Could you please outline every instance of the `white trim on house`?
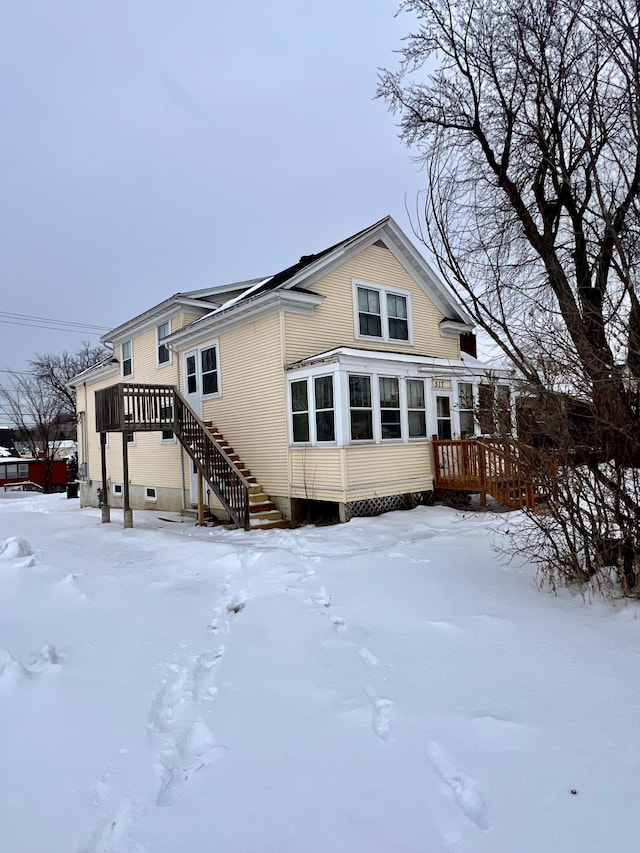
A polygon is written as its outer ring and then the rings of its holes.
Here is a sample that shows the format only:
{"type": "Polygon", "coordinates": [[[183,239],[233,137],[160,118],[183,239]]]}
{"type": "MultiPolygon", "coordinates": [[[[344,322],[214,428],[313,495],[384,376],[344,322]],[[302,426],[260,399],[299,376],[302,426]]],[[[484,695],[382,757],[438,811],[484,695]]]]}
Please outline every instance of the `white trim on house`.
{"type": "MultiPolygon", "coordinates": [[[[289,443],[291,447],[356,446],[428,443],[437,430],[438,419],[436,408],[437,397],[448,397],[450,404],[452,435],[460,436],[461,428],[459,410],[459,384],[472,384],[473,402],[477,403],[479,386],[497,378],[500,384],[511,385],[507,371],[490,370],[472,357],[457,360],[393,353],[374,352],[349,348],[339,348],[287,366],[289,443]],[[314,432],[315,411],[311,395],[312,378],[332,374],[334,383],[335,429],[335,442],[318,442],[314,432]],[[352,439],[349,376],[365,376],[369,378],[371,399],[372,437],[365,439],[352,439]],[[400,420],[400,437],[383,437],[382,415],[380,401],[380,380],[386,378],[397,379],[398,385],[400,420]],[[293,415],[291,401],[291,382],[307,380],[309,406],[309,442],[293,442],[293,415]],[[407,380],[423,381],[425,430],[424,435],[409,436],[409,404],[407,380]]],[[[474,425],[474,434],[480,434],[477,421],[474,425]]],[[[412,407],[412,411],[423,411],[420,407],[412,407]]]]}
{"type": "Polygon", "coordinates": [[[413,346],[413,335],[411,309],[411,295],[408,291],[359,279],[352,279],[354,327],[354,334],[356,339],[371,342],[397,343],[398,345],[413,346]],[[368,335],[360,332],[360,316],[362,312],[359,305],[359,293],[361,289],[378,293],[381,328],[381,335],[368,335]],[[405,300],[406,312],[406,318],[407,326],[407,338],[396,338],[391,336],[389,322],[390,318],[388,308],[388,296],[398,296],[405,300]]]}
{"type": "Polygon", "coordinates": [[[224,305],[218,310],[210,313],[182,329],[178,330],[167,339],[170,346],[179,345],[181,349],[185,346],[194,347],[208,340],[213,335],[252,322],[280,311],[308,316],[312,315],[316,306],[322,303],[326,297],[315,294],[274,290],[233,305],[228,308],[224,305]]]}

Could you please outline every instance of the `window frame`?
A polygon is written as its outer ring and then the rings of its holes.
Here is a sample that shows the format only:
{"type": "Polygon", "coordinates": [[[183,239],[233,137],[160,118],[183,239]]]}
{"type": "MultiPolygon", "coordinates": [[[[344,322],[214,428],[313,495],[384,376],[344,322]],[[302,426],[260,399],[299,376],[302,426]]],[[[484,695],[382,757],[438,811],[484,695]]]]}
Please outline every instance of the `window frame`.
{"type": "Polygon", "coordinates": [[[377,374],[377,408],[381,443],[394,442],[403,442],[404,438],[403,419],[403,405],[401,389],[401,376],[393,375],[377,374]],[[395,382],[397,390],[397,406],[383,405],[382,384],[387,381],[395,382]],[[390,426],[383,423],[383,411],[390,412],[397,412],[397,426],[399,431],[399,435],[389,436],[384,435],[385,426],[390,426]]]}
{"type": "Polygon", "coordinates": [[[429,440],[429,428],[428,405],[429,402],[427,385],[423,377],[406,376],[404,385],[406,397],[405,406],[407,421],[407,441],[409,442],[429,440]],[[422,397],[423,407],[410,406],[409,382],[413,382],[420,383],[422,387],[422,397]],[[416,412],[422,413],[424,420],[424,434],[418,435],[411,435],[411,429],[410,414],[416,412]]]}
{"type": "Polygon", "coordinates": [[[197,371],[196,376],[199,383],[201,399],[205,400],[215,399],[222,396],[221,375],[220,349],[218,339],[202,347],[198,348],[198,358],[196,368],[197,371]],[[203,354],[210,350],[215,350],[215,360],[216,366],[214,370],[205,372],[203,369],[203,354]],[[205,376],[215,372],[217,389],[208,393],[204,391],[205,380],[205,376]]]}
{"type": "Polygon", "coordinates": [[[386,286],[358,279],[352,279],[353,297],[354,327],[354,336],[356,340],[373,341],[400,345],[413,346],[413,330],[411,304],[411,292],[398,288],[386,286]],[[379,300],[381,324],[381,336],[360,333],[360,318],[359,293],[360,289],[377,292],[379,300]],[[388,306],[388,296],[402,297],[405,301],[406,307],[407,338],[390,337],[390,319],[402,320],[406,318],[390,317],[388,306]]]}
{"type": "Polygon", "coordinates": [[[171,335],[171,320],[169,319],[161,323],[156,326],[156,366],[159,368],[163,368],[172,365],[172,352],[168,346],[162,342],[163,340],[171,335]],[[167,357],[163,362],[160,357],[162,350],[166,351],[167,357]],[[167,329],[166,333],[161,336],[161,331],[165,326],[167,329]]]}
{"type": "Polygon", "coordinates": [[[476,434],[477,423],[476,414],[476,402],[473,382],[468,380],[458,380],[456,384],[458,427],[458,432],[461,438],[466,437],[473,438],[476,434]],[[471,413],[472,425],[472,431],[463,435],[461,415],[471,413]],[[471,397],[471,406],[463,407],[461,397],[461,390],[462,386],[469,386],[471,397]]]}
{"type": "Polygon", "coordinates": [[[377,407],[377,402],[374,395],[376,383],[373,379],[377,378],[374,374],[357,371],[349,371],[346,373],[347,381],[347,407],[349,444],[358,445],[369,443],[376,443],[376,423],[374,419],[374,411],[377,407]],[[356,378],[367,379],[369,383],[369,406],[356,406],[352,405],[351,391],[351,377],[356,378]],[[367,411],[370,413],[371,433],[371,437],[361,438],[353,438],[353,424],[352,413],[355,411],[367,411]]]}
{"type": "Polygon", "coordinates": [[[133,377],[133,338],[128,339],[120,343],[121,361],[121,375],[123,379],[133,377]],[[125,357],[125,346],[129,345],[129,353],[128,357],[125,357]],[[125,367],[128,361],[129,367],[129,371],[125,373],[125,367]]]}
{"type": "Polygon", "coordinates": [[[144,499],[145,503],[157,503],[158,499],[157,494],[157,487],[145,486],[144,489],[144,499]],[[152,491],[153,495],[149,495],[152,491]]]}
{"type": "Polygon", "coordinates": [[[288,381],[288,414],[290,446],[295,447],[317,446],[322,447],[334,447],[338,445],[338,423],[337,392],[339,388],[336,377],[340,375],[335,372],[329,372],[323,371],[300,376],[291,376],[288,381]],[[332,396],[333,407],[317,407],[316,384],[317,380],[331,378],[332,396]],[[333,439],[327,440],[318,438],[318,424],[317,417],[318,413],[324,413],[329,411],[333,412],[333,439]],[[293,411],[293,384],[304,383],[306,387],[307,409],[293,411]],[[309,439],[305,441],[294,440],[294,415],[306,415],[309,439]]]}

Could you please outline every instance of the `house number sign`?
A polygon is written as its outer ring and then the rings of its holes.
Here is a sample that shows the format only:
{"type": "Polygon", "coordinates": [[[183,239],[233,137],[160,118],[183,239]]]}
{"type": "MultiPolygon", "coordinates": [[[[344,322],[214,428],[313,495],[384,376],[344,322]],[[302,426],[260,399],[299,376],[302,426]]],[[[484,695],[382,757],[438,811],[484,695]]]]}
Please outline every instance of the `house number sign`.
{"type": "Polygon", "coordinates": [[[451,380],[447,379],[437,379],[433,378],[431,382],[432,382],[432,388],[439,390],[451,390],[452,386],[451,380]]]}

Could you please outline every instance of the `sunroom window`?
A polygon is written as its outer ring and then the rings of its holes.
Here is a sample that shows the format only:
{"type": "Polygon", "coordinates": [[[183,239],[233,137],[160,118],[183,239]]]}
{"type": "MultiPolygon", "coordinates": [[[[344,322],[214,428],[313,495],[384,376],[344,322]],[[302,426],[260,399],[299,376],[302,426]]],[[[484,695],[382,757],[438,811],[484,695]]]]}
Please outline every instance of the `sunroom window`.
{"type": "Polygon", "coordinates": [[[309,419],[308,381],[305,379],[300,381],[291,382],[291,398],[293,437],[293,443],[304,442],[310,442],[309,419]]]}
{"type": "Polygon", "coordinates": [[[317,442],[331,442],[335,441],[335,421],[333,376],[329,376],[315,377],[314,382],[316,436],[317,442]]]}
{"type": "Polygon", "coordinates": [[[355,441],[373,439],[373,423],[371,389],[371,380],[370,376],[354,375],[349,375],[349,384],[351,439],[355,441]]]}
{"type": "Polygon", "coordinates": [[[407,379],[407,400],[409,437],[413,438],[426,437],[426,414],[425,397],[424,380],[420,379],[407,379]]]}
{"type": "Polygon", "coordinates": [[[398,378],[392,377],[379,377],[380,408],[381,436],[382,440],[391,439],[397,439],[401,438],[400,401],[399,394],[399,382],[398,378]]]}
{"type": "Polygon", "coordinates": [[[458,403],[460,427],[460,434],[462,437],[473,436],[475,432],[475,428],[473,392],[473,387],[471,383],[460,382],[458,385],[458,403]]]}

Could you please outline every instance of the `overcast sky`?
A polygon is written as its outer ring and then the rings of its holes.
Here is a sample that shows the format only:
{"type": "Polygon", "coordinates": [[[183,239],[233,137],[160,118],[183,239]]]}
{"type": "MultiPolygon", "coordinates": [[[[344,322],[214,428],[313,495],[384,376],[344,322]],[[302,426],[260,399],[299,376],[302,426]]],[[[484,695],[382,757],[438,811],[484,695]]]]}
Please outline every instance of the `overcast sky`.
{"type": "MultiPolygon", "coordinates": [[[[395,50],[411,24],[407,14],[396,19],[397,0],[325,0],[321,4],[289,0],[246,0],[240,3],[211,0],[6,0],[0,3],[0,274],[2,281],[2,311],[111,328],[176,292],[272,273],[390,214],[408,231],[405,196],[412,205],[425,179],[398,139],[395,124],[384,103],[374,99],[378,67],[396,64],[395,50]]],[[[34,353],[72,349],[91,336],[5,323],[24,320],[1,313],[0,367],[21,368],[34,353]]]]}

